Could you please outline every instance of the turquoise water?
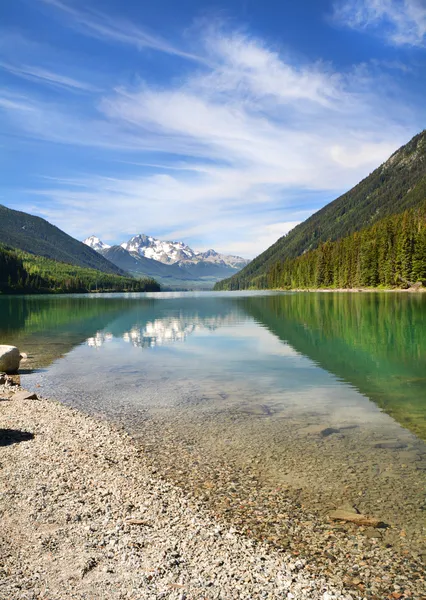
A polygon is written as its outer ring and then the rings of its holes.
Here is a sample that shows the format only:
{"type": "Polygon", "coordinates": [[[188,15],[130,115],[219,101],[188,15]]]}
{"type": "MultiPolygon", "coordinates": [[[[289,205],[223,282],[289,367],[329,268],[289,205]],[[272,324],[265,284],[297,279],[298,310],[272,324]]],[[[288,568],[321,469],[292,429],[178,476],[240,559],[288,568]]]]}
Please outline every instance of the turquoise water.
{"type": "Polygon", "coordinates": [[[50,366],[60,355],[66,354],[66,360],[52,366],[43,378],[43,386],[62,385],[71,378],[72,386],[66,392],[78,397],[90,377],[91,394],[99,393],[105,383],[120,390],[125,375],[127,387],[133,389],[143,382],[173,383],[172,402],[192,394],[185,386],[203,393],[203,385],[224,395],[237,388],[244,394],[274,395],[274,404],[281,403],[304,401],[318,403],[321,396],[327,404],[337,395],[334,412],[362,401],[358,394],[368,398],[416,434],[426,438],[426,296],[410,294],[228,294],[182,294],[64,297],[0,297],[0,336],[4,342],[16,343],[33,356],[28,365],[50,366]]]}
{"type": "Polygon", "coordinates": [[[0,342],[16,344],[30,356],[23,366],[23,385],[83,410],[121,423],[142,443],[156,468],[183,486],[206,494],[218,511],[234,496],[223,489],[234,489],[238,479],[242,487],[238,498],[253,498],[252,479],[256,481],[257,498],[261,490],[286,488],[286,496],[322,514],[344,502],[354,502],[363,513],[377,515],[402,529],[411,548],[420,546],[425,535],[424,494],[426,487],[426,345],[426,295],[379,293],[167,293],[155,294],[0,298],[0,342]]]}

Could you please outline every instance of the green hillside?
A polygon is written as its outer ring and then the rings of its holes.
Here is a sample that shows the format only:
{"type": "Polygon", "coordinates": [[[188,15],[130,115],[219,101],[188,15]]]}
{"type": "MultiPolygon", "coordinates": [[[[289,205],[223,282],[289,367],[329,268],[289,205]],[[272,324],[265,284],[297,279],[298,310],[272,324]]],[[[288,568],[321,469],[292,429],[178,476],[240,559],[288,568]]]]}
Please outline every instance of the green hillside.
{"type": "Polygon", "coordinates": [[[305,289],[309,288],[408,287],[419,281],[426,286],[426,201],[421,207],[382,219],[374,225],[333,242],[322,243],[317,249],[305,253],[297,258],[278,261],[270,266],[262,282],[265,288],[305,289]]]}
{"type": "Polygon", "coordinates": [[[134,292],[159,291],[160,287],[156,281],[149,278],[137,279],[106,273],[92,269],[75,266],[0,245],[0,293],[75,293],[98,292],[134,292]]]}
{"type": "Polygon", "coordinates": [[[0,204],[0,243],[13,248],[17,248],[26,252],[58,261],[101,271],[107,273],[121,275],[125,274],[121,270],[92,249],[67,234],[43,219],[26,213],[10,209],[0,204]]]}
{"type": "Polygon", "coordinates": [[[426,131],[423,131],[391,156],[392,157],[351,190],[326,206],[281,238],[236,275],[217,284],[214,289],[242,289],[264,287],[266,274],[276,263],[299,256],[318,247],[321,242],[333,241],[372,225],[386,217],[420,205],[426,198],[426,131]]]}

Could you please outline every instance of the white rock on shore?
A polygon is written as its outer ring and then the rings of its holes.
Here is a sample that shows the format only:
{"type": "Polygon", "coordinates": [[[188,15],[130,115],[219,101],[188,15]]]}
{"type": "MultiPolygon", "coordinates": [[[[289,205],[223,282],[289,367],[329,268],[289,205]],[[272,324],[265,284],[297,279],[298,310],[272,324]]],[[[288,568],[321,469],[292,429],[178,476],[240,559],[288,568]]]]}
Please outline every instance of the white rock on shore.
{"type": "Polygon", "coordinates": [[[11,373],[16,373],[19,368],[21,356],[19,351],[17,347],[8,345],[0,345],[0,372],[11,373]]]}

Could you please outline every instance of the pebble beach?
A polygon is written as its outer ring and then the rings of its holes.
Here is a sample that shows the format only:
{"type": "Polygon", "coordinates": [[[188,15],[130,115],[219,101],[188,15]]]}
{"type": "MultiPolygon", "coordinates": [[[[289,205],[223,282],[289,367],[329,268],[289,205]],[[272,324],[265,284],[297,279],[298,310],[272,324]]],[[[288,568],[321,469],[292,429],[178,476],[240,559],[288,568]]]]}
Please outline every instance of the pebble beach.
{"type": "MultiPolygon", "coordinates": [[[[323,551],[329,553],[335,542],[341,553],[347,550],[347,572],[343,573],[339,565],[334,569],[331,557],[329,576],[322,576],[315,570],[315,557],[298,556],[245,535],[229,522],[216,518],[206,505],[157,473],[144,453],[143,440],[137,443],[121,428],[50,400],[26,397],[19,386],[7,381],[0,388],[0,514],[2,525],[0,532],[0,600],[71,599],[231,599],[268,598],[330,600],[359,600],[364,598],[419,599],[426,597],[424,568],[420,562],[411,559],[395,561],[391,549],[382,548],[366,537],[335,533],[330,522],[331,545],[323,551]],[[375,594],[364,585],[362,573],[373,562],[374,576],[380,580],[375,594]]],[[[315,520],[306,518],[306,525],[313,540],[315,520]]]]}

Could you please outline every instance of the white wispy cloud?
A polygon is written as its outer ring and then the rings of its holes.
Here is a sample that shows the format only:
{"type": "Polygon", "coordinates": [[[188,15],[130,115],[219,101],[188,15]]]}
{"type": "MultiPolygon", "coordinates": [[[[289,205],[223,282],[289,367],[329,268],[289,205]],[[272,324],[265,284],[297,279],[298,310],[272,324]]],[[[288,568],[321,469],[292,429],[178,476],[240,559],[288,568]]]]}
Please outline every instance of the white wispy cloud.
{"type": "Polygon", "coordinates": [[[355,29],[380,28],[380,32],[388,42],[397,45],[407,45],[424,47],[426,43],[426,0],[345,0],[335,4],[334,17],[338,22],[355,29]]]}
{"type": "Polygon", "coordinates": [[[51,71],[47,69],[36,66],[26,65],[16,65],[6,62],[0,61],[0,68],[16,76],[50,85],[81,92],[94,92],[99,91],[97,88],[86,82],[80,81],[68,76],[51,71]]]}
{"type": "Polygon", "coordinates": [[[354,184],[384,160],[415,131],[409,111],[387,94],[387,81],[378,82],[370,76],[366,68],[340,73],[324,63],[299,63],[268,47],[263,41],[242,33],[211,27],[196,39],[203,60],[193,64],[190,74],[160,87],[147,81],[137,87],[121,87],[87,101],[86,110],[65,104],[47,104],[40,100],[3,96],[0,105],[7,114],[8,122],[28,136],[57,143],[93,147],[108,153],[113,150],[117,162],[109,177],[100,177],[93,173],[46,184],[43,189],[29,190],[39,213],[74,235],[82,238],[95,232],[107,241],[118,242],[136,232],[146,232],[160,237],[183,238],[194,245],[250,256],[256,255],[310,213],[313,195],[324,202],[354,184]],[[126,163],[132,174],[124,176],[119,160],[126,163]]]}
{"type": "Polygon", "coordinates": [[[78,29],[84,34],[104,40],[133,46],[139,49],[148,48],[187,59],[198,61],[202,59],[191,52],[187,52],[173,45],[166,40],[131,22],[116,17],[112,17],[106,13],[87,7],[77,9],[69,4],[60,0],[37,0],[40,2],[55,8],[69,19],[69,23],[78,29]]]}
{"type": "Polygon", "coordinates": [[[22,125],[26,122],[27,118],[29,119],[33,118],[36,112],[32,103],[26,94],[13,93],[5,88],[0,88],[0,107],[9,115],[15,119],[18,125],[22,125]]]}

